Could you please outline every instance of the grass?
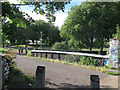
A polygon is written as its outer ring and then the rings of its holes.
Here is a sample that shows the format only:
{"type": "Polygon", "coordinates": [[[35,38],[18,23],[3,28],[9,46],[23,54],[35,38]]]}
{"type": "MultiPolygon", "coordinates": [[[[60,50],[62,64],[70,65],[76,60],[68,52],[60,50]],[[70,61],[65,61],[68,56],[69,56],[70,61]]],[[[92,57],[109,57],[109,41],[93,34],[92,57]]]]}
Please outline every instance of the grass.
{"type": "MultiPolygon", "coordinates": [[[[35,49],[33,48],[37,49],[41,49],[40,46],[41,45],[27,45],[29,50],[29,48],[35,49]]],[[[16,48],[20,47],[25,48],[25,45],[15,45],[13,46],[12,47],[12,48],[16,48]]],[[[51,47],[47,46],[42,46],[42,49],[51,49],[51,47]]]]}
{"type": "MultiPolygon", "coordinates": [[[[92,51],[100,51],[100,49],[99,49],[95,48],[97,49],[93,48],[92,51]]],[[[103,48],[103,51],[109,51],[109,48],[103,48]]],[[[80,49],[86,51],[90,51],[90,49],[80,49]]]]}
{"type": "MultiPolygon", "coordinates": [[[[81,63],[77,62],[79,63],[76,62],[72,63],[74,62],[71,63],[64,60],[54,59],[43,58],[37,57],[33,57],[29,55],[29,57],[34,58],[41,60],[54,62],[57,63],[59,63],[67,65],[72,65],[73,66],[85,68],[93,70],[100,71],[100,72],[112,75],[120,75],[120,73],[110,72],[112,68],[109,68],[109,69],[104,66],[102,67],[95,67],[94,65],[90,65],[86,66],[87,65],[81,65],[81,63]]],[[[116,68],[116,70],[117,70],[117,69],[116,68]]]]}
{"type": "Polygon", "coordinates": [[[108,71],[105,73],[112,75],[120,75],[120,73],[117,73],[108,71]]]}
{"type": "MultiPolygon", "coordinates": [[[[40,46],[41,45],[27,45],[29,49],[30,48],[41,49],[40,46]]],[[[48,50],[52,50],[52,47],[48,46],[42,46],[42,49],[48,50]]],[[[79,49],[81,48],[74,49],[70,48],[69,50],[77,50],[90,51],[90,49],[85,49],[87,48],[83,49],[79,49]]],[[[25,48],[25,45],[15,45],[13,46],[12,47],[12,48],[16,48],[20,47],[25,48]]],[[[100,49],[98,48],[93,48],[92,51],[100,51],[100,49]]],[[[109,51],[109,48],[103,48],[103,51],[109,51]]]]}
{"type": "MultiPolygon", "coordinates": [[[[120,75],[118,74],[120,73],[116,73],[114,74],[112,71],[111,73],[106,71],[109,70],[105,67],[96,67],[91,65],[89,66],[82,65],[82,64],[78,62],[79,63],[75,62],[72,62],[72,63],[68,61],[62,60],[55,59],[57,60],[43,58],[35,57],[38,59],[48,61],[59,63],[67,65],[70,65],[80,67],[86,68],[98,71],[112,75],[110,74],[113,73],[113,75],[120,75]]],[[[31,51],[29,49],[28,52],[27,56],[31,56],[31,51]]],[[[115,68],[114,68],[110,68],[108,69],[119,70],[115,68]]],[[[16,51],[18,50],[16,49],[12,49],[16,51]]],[[[107,51],[109,49],[107,48],[106,48],[107,51]]],[[[92,50],[96,50],[98,49],[94,49],[92,50]]],[[[83,50],[85,50],[84,48],[83,50]]],[[[34,56],[33,58],[35,58],[34,56]]],[[[86,50],[87,50],[87,49],[86,48],[86,50]]],[[[24,52],[25,52],[25,51],[24,50],[24,52]]],[[[105,49],[104,49],[104,50],[105,50],[105,49]]]]}
{"type": "Polygon", "coordinates": [[[19,68],[15,65],[14,64],[11,68],[9,79],[9,80],[5,82],[4,90],[5,89],[14,88],[35,88],[35,76],[34,75],[26,74],[27,75],[24,74],[22,69],[19,68]],[[30,87],[29,83],[30,84],[33,86],[30,87]]]}

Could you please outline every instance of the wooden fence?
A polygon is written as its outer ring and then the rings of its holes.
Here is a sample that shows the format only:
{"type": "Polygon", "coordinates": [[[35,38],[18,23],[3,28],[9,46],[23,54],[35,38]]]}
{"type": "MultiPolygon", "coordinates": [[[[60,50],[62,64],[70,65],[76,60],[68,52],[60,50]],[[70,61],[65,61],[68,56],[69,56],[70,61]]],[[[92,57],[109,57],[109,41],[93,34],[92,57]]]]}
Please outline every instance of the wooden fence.
{"type": "Polygon", "coordinates": [[[31,50],[32,56],[36,57],[40,56],[41,57],[54,59],[65,60],[66,60],[66,55],[70,55],[79,56],[91,57],[97,60],[97,62],[100,66],[104,66],[104,63],[106,59],[107,61],[108,57],[107,55],[102,55],[92,54],[86,53],[72,52],[59,51],[55,51],[43,50],[31,50]]]}

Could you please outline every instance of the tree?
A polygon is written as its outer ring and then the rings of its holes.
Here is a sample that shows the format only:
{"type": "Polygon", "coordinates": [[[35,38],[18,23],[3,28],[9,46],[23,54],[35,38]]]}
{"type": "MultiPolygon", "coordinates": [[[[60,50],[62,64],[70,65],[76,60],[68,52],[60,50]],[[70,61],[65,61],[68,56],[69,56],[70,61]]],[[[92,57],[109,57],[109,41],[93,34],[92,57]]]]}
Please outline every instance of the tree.
{"type": "Polygon", "coordinates": [[[26,32],[28,35],[28,39],[32,40],[33,44],[35,40],[39,41],[41,36],[41,32],[42,32],[42,36],[43,42],[47,45],[51,45],[55,43],[55,42],[60,40],[59,31],[58,27],[56,27],[51,23],[48,22],[48,23],[42,20],[38,20],[40,21],[36,21],[29,26],[31,27],[28,27],[26,32]]]}
{"type": "Polygon", "coordinates": [[[118,24],[117,23],[116,29],[117,33],[115,34],[113,34],[114,39],[116,39],[120,41],[120,28],[118,24]]]}
{"type": "Polygon", "coordinates": [[[91,51],[92,49],[92,47],[97,43],[100,48],[101,46],[101,51],[103,50],[103,46],[105,42],[109,41],[109,38],[111,38],[112,34],[117,32],[114,29],[117,23],[120,23],[118,13],[120,13],[118,9],[119,5],[120,7],[119,3],[101,3],[85,2],[83,3],[82,3],[78,6],[72,7],[66,20],[64,24],[61,28],[61,30],[60,35],[66,39],[70,45],[74,43],[74,47],[78,46],[80,48],[87,48],[89,47],[91,51]]]}
{"type": "MultiPolygon", "coordinates": [[[[16,40],[20,45],[20,42],[23,43],[20,41],[24,40],[24,36],[22,36],[22,33],[23,31],[26,27],[27,26],[32,22],[33,22],[33,20],[30,16],[26,15],[29,17],[26,18],[24,17],[25,13],[18,10],[20,9],[14,5],[10,5],[10,4],[9,2],[6,2],[2,3],[2,17],[3,15],[2,20],[3,32],[2,30],[3,34],[1,35],[5,35],[3,37],[5,37],[7,36],[6,40],[7,39],[8,41],[9,39],[12,45],[16,43],[16,40]]],[[[5,42],[4,38],[3,39],[4,42],[2,43],[6,43],[5,42]]]]}
{"type": "MultiPolygon", "coordinates": [[[[34,22],[34,20],[29,15],[24,12],[21,12],[19,8],[20,5],[33,5],[35,8],[32,10],[39,14],[45,15],[48,19],[50,22],[55,21],[55,16],[53,15],[56,11],[60,10],[64,11],[65,5],[69,3],[70,2],[22,2],[21,0],[20,4],[11,4],[8,2],[3,2],[2,5],[2,11],[3,21],[2,23],[4,28],[3,29],[3,33],[4,31],[3,35],[8,35],[8,39],[13,43],[11,44],[15,43],[15,39],[16,40],[19,42],[22,36],[23,37],[23,36],[21,33],[21,37],[20,34],[21,32],[22,34],[24,29],[25,31],[28,25],[29,27],[29,24],[34,22]],[[16,37],[14,36],[17,35],[19,34],[20,37],[16,37]],[[8,22],[6,22],[7,19],[11,20],[8,22]],[[23,16],[27,16],[26,18],[23,16]],[[12,31],[13,33],[10,32],[12,31]],[[17,32],[18,32],[20,33],[16,33],[17,32]],[[10,27],[12,28],[9,28],[10,27]],[[19,31],[16,31],[17,30],[19,31]]],[[[29,38],[27,36],[27,35],[23,38],[29,38]]]]}

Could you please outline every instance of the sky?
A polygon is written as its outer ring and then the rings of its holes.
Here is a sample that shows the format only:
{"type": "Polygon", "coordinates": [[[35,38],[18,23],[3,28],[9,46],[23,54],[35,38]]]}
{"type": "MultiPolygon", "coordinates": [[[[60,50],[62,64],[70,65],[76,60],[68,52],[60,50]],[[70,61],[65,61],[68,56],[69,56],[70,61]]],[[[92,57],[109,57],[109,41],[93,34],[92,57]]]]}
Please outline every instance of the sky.
{"type": "MultiPolygon", "coordinates": [[[[63,25],[65,20],[68,15],[68,11],[70,11],[70,8],[73,6],[78,5],[82,2],[84,1],[82,0],[72,0],[69,5],[68,3],[65,7],[65,12],[59,11],[58,11],[55,13],[56,21],[54,22],[56,27],[57,25],[59,28],[63,25]]],[[[20,10],[27,13],[28,14],[35,20],[39,20],[40,19],[46,21],[44,22],[48,22],[48,21],[45,16],[38,14],[37,15],[34,11],[33,13],[32,11],[34,7],[32,6],[26,5],[28,6],[20,6],[20,10]]],[[[16,0],[7,0],[10,1],[12,3],[16,4],[20,3],[16,0]]]]}

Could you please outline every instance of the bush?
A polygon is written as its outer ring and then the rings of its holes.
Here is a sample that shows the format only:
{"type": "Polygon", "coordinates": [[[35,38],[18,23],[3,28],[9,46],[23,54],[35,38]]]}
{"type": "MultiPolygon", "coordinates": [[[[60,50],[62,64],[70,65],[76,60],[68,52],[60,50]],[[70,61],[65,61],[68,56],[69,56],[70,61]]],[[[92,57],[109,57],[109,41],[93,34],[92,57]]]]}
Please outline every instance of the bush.
{"type": "Polygon", "coordinates": [[[27,56],[31,56],[31,52],[29,52],[28,51],[27,56]]]}
{"type": "Polygon", "coordinates": [[[75,62],[76,62],[81,65],[92,65],[96,66],[96,60],[94,58],[90,57],[81,56],[77,55],[66,55],[66,59],[67,61],[72,63],[75,62]]]}
{"type": "Polygon", "coordinates": [[[69,48],[67,44],[63,41],[61,42],[56,42],[52,47],[53,50],[67,50],[69,48]]]}
{"type": "Polygon", "coordinates": [[[79,62],[80,60],[80,56],[78,55],[66,55],[65,57],[67,61],[72,63],[73,62],[79,62]]]}

